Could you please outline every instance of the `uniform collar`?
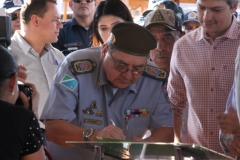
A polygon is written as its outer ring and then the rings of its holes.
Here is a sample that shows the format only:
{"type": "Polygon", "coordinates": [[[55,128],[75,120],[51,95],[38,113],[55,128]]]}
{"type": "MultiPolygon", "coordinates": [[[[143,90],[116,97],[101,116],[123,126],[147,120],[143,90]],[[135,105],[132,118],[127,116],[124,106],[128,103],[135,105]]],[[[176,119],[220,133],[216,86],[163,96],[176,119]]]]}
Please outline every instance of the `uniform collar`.
{"type": "MultiPolygon", "coordinates": [[[[71,22],[72,21],[71,23],[71,27],[78,26],[79,26],[85,29],[85,28],[78,24],[78,23],[75,18],[72,18],[71,22]]],[[[92,22],[91,25],[89,27],[90,29],[93,25],[93,24],[92,22]]]]}
{"type": "MultiPolygon", "coordinates": [[[[110,85],[109,81],[107,79],[105,72],[103,68],[102,61],[99,63],[99,66],[98,75],[96,81],[96,86],[97,88],[102,86],[105,85],[110,85]]],[[[138,83],[136,83],[134,84],[133,84],[129,86],[128,87],[123,89],[119,89],[119,91],[118,92],[122,90],[125,92],[126,91],[133,91],[133,92],[137,93],[137,85],[135,85],[138,83]]]]}

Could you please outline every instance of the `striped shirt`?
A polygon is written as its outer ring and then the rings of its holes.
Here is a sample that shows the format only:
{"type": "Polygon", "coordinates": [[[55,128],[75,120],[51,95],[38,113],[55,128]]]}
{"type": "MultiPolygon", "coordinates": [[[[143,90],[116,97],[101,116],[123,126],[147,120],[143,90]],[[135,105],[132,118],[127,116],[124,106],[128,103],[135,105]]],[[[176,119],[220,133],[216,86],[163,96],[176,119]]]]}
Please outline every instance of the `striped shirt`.
{"type": "Polygon", "coordinates": [[[181,116],[186,105],[189,105],[188,113],[188,126],[187,143],[195,143],[216,151],[223,152],[219,143],[219,128],[216,117],[220,113],[224,112],[226,103],[234,78],[234,62],[237,54],[237,50],[240,43],[240,27],[237,23],[236,18],[233,18],[233,22],[225,34],[215,39],[214,41],[205,34],[203,28],[201,27],[179,39],[175,44],[172,55],[168,85],[168,91],[171,104],[175,113],[181,116]]]}

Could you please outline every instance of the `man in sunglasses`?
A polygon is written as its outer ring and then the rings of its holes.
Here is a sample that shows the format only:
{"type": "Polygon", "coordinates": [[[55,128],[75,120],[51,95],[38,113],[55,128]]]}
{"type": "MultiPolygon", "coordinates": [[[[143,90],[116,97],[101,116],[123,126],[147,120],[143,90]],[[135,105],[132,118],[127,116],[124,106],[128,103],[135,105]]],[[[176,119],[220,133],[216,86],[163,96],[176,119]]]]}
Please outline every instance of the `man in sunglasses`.
{"type": "Polygon", "coordinates": [[[23,2],[24,1],[19,1],[19,2],[17,5],[14,0],[6,0],[4,3],[2,8],[5,8],[6,10],[7,15],[11,17],[11,31],[12,35],[14,34],[15,30],[20,30],[20,16],[19,18],[20,14],[21,6],[23,2]]]}
{"type": "Polygon", "coordinates": [[[59,160],[72,159],[94,159],[93,154],[75,147],[70,148],[71,144],[66,144],[66,141],[94,141],[94,137],[112,138],[112,139],[145,141],[158,142],[173,142],[173,115],[172,110],[161,88],[166,79],[166,73],[158,68],[149,64],[153,62],[147,61],[150,50],[156,48],[156,41],[152,34],[145,28],[136,24],[129,22],[121,22],[112,27],[112,31],[106,43],[102,47],[98,47],[75,51],[66,57],[56,73],[50,93],[42,114],[41,119],[45,121],[47,141],[49,141],[47,145],[54,158],[59,160]],[[142,140],[142,135],[146,129],[151,130],[151,136],[142,140]],[[135,137],[128,137],[127,130],[132,130],[135,137]]]}
{"type": "Polygon", "coordinates": [[[76,50],[81,49],[87,48],[92,46],[92,39],[93,27],[92,25],[94,12],[96,7],[98,3],[97,0],[70,0],[69,3],[69,7],[72,9],[73,13],[73,18],[65,23],[63,24],[63,28],[61,29],[58,37],[58,41],[55,43],[53,43],[53,46],[58,49],[64,53],[64,55],[68,55],[71,52],[76,50]]]}

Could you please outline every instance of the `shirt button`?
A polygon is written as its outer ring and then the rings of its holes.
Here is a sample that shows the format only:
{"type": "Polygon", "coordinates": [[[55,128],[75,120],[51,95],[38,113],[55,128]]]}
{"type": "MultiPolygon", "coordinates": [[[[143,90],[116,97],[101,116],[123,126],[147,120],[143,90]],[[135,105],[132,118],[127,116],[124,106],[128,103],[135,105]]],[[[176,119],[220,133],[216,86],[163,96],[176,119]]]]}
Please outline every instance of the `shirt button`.
{"type": "Polygon", "coordinates": [[[224,64],[223,69],[227,69],[227,66],[225,65],[224,64]]]}
{"type": "Polygon", "coordinates": [[[212,66],[212,70],[215,70],[214,66],[213,68],[212,66]]]}
{"type": "Polygon", "coordinates": [[[213,91],[213,88],[211,88],[211,91],[213,91]]]}
{"type": "Polygon", "coordinates": [[[213,109],[210,109],[210,112],[213,112],[213,109]]]}
{"type": "Polygon", "coordinates": [[[210,135],[213,135],[213,132],[210,132],[210,135]]]}
{"type": "Polygon", "coordinates": [[[217,48],[217,47],[213,47],[215,51],[217,48]]]}

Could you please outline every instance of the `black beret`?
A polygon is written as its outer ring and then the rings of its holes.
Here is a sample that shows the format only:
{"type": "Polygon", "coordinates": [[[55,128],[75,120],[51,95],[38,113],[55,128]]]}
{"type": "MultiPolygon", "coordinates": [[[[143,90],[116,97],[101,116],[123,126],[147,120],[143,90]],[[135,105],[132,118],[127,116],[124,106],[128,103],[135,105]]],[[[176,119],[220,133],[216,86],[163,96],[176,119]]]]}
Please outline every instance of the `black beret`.
{"type": "Polygon", "coordinates": [[[114,47],[118,50],[128,54],[139,56],[148,56],[150,51],[156,48],[156,41],[154,37],[148,30],[141,26],[137,24],[130,22],[121,22],[113,26],[111,35],[110,35],[108,39],[108,43],[112,43],[114,47]]]}

